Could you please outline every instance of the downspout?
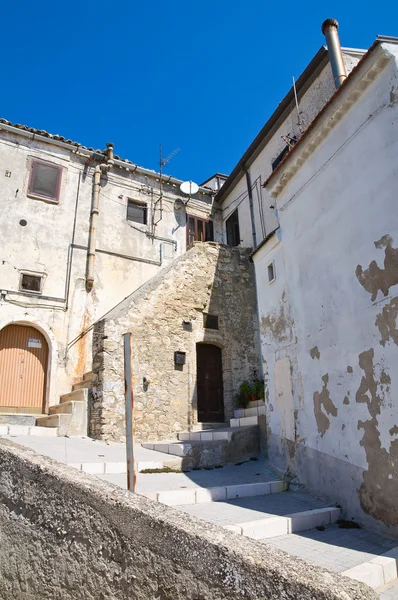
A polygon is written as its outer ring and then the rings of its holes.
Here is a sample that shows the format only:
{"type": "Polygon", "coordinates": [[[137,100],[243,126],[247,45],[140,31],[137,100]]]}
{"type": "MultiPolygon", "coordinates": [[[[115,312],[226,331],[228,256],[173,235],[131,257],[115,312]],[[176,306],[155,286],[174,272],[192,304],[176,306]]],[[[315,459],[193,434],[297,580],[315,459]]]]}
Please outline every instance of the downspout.
{"type": "Polygon", "coordinates": [[[245,168],[246,179],[249,201],[250,214],[251,220],[251,224],[253,244],[254,251],[257,247],[256,236],[255,222],[253,202],[252,184],[249,170],[245,168]]]}
{"type": "Polygon", "coordinates": [[[96,166],[94,170],[93,183],[93,198],[90,219],[89,244],[87,261],[86,282],[86,287],[87,291],[91,291],[94,285],[94,275],[95,253],[97,232],[99,212],[101,181],[102,175],[108,172],[114,163],[113,152],[114,147],[113,143],[107,143],[106,158],[106,162],[96,166]]]}
{"type": "Polygon", "coordinates": [[[338,31],[339,26],[337,20],[333,19],[326,19],[322,25],[322,32],[325,36],[333,75],[336,89],[338,89],[347,76],[346,70],[342,54],[338,31]]]}

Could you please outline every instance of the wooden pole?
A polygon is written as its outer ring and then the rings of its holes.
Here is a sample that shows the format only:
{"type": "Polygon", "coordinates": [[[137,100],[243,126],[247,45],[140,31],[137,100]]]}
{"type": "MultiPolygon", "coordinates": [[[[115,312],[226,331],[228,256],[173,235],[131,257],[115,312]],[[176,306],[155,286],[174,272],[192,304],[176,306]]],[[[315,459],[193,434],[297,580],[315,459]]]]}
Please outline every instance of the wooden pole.
{"type": "Polygon", "coordinates": [[[134,457],[134,399],[132,381],[132,334],[127,332],[124,336],[124,363],[125,385],[125,407],[126,429],[126,448],[127,470],[127,490],[135,492],[136,488],[136,473],[134,457]]]}

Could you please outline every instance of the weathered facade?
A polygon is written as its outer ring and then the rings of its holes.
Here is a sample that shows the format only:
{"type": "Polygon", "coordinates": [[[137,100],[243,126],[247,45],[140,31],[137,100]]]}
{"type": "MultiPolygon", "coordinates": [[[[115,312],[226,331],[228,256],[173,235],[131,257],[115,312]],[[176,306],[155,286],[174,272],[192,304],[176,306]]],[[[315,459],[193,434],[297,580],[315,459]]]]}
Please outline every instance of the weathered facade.
{"type": "Polygon", "coordinates": [[[136,414],[136,436],[139,441],[170,439],[176,432],[187,430],[198,422],[198,387],[203,384],[197,360],[202,347],[208,353],[214,370],[218,349],[221,360],[219,375],[223,392],[222,406],[209,415],[206,421],[217,421],[221,424],[233,417],[234,397],[242,380],[251,379],[259,374],[258,328],[253,266],[249,259],[250,251],[212,243],[196,243],[192,248],[111,311],[105,318],[96,324],[94,332],[92,401],[90,407],[90,432],[96,437],[108,440],[119,440],[125,436],[123,333],[132,332],[132,366],[136,414]],[[175,364],[174,352],[184,353],[185,365],[175,364]],[[213,318],[212,324],[206,321],[208,315],[213,318]]]}
{"type": "Polygon", "coordinates": [[[278,211],[279,228],[254,254],[260,318],[262,355],[267,384],[267,416],[269,456],[273,462],[311,489],[342,505],[349,516],[394,535],[398,534],[397,482],[398,380],[397,314],[398,300],[398,229],[396,225],[398,95],[397,42],[379,39],[266,184],[278,211]]]}
{"type": "Polygon", "coordinates": [[[202,188],[190,199],[179,191],[180,181],[167,175],[161,175],[115,156],[111,145],[104,151],[95,151],[56,135],[10,123],[2,119],[0,125],[1,211],[0,233],[3,242],[0,254],[0,343],[10,376],[9,387],[1,387],[0,411],[46,413],[50,406],[58,403],[60,394],[70,391],[72,385],[91,369],[91,335],[78,336],[110,309],[186,251],[189,220],[196,225],[192,239],[212,221],[215,241],[223,241],[219,214],[213,210],[213,190],[202,188]],[[28,405],[27,396],[18,389],[20,370],[19,358],[13,350],[21,342],[23,351],[33,355],[40,344],[47,350],[47,359],[41,361],[40,368],[43,381],[42,399],[35,408],[28,405]],[[6,328],[11,323],[18,335],[12,337],[6,328]],[[28,334],[26,326],[32,327],[41,334],[28,334]],[[92,272],[88,274],[88,262],[92,272]]]}

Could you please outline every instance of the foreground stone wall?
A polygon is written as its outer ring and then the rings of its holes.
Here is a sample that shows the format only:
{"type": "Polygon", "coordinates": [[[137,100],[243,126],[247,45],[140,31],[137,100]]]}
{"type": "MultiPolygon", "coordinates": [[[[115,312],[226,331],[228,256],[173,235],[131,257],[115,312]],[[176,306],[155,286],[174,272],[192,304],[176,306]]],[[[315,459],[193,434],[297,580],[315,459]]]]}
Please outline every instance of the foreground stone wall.
{"type": "Polygon", "coordinates": [[[236,535],[149,500],[73,470],[5,440],[0,440],[0,598],[20,600],[43,599],[74,600],[112,599],[157,600],[277,600],[281,599],[322,600],[375,600],[376,596],[367,586],[306,564],[275,549],[236,535]]]}
{"type": "Polygon", "coordinates": [[[94,373],[90,417],[90,431],[93,436],[101,439],[122,440],[125,432],[123,334],[132,331],[134,392],[136,412],[136,437],[141,441],[165,439],[180,431],[184,431],[197,421],[196,364],[196,344],[202,342],[213,344],[222,349],[225,419],[233,417],[234,397],[242,380],[260,375],[256,297],[252,264],[249,260],[249,250],[229,247],[214,243],[196,243],[188,252],[135,292],[97,324],[94,331],[93,368],[94,373]],[[218,315],[219,330],[205,329],[203,325],[203,313],[218,315]],[[186,352],[185,366],[174,365],[174,351],[186,352]],[[143,384],[144,376],[150,380],[148,387],[143,384]]]}

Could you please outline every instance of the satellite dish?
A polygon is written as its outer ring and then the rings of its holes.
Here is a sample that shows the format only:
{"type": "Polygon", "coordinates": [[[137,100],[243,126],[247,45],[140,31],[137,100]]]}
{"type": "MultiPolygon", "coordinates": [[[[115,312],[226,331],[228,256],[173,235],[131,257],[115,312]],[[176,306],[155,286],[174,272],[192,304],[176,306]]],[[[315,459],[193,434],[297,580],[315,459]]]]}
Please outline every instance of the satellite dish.
{"type": "Polygon", "coordinates": [[[182,193],[183,193],[190,196],[195,194],[199,191],[199,187],[197,184],[192,181],[185,181],[180,185],[180,189],[182,193]]]}

